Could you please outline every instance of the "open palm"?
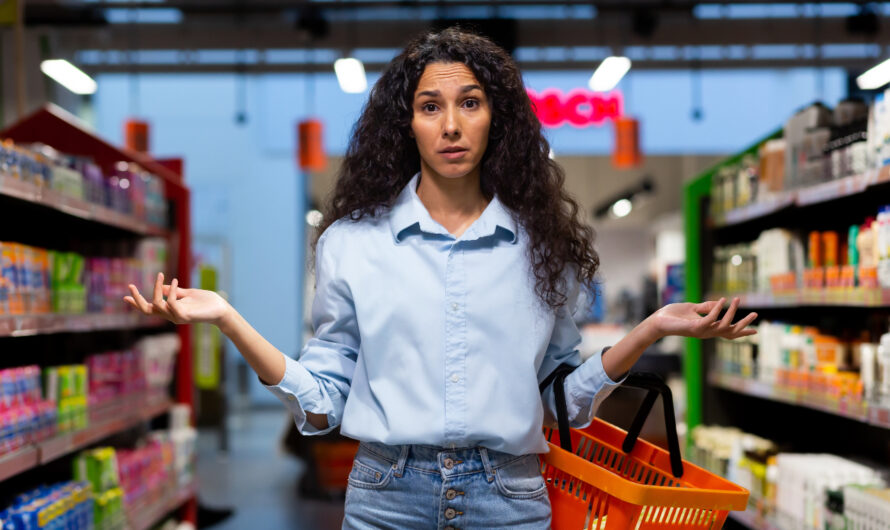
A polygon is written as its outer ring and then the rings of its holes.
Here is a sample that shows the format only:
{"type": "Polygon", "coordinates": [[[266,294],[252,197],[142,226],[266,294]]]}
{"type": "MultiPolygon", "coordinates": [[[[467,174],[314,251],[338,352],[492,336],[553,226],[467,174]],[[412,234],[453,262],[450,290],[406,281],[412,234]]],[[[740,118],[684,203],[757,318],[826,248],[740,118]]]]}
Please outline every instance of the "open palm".
{"type": "Polygon", "coordinates": [[[220,295],[212,291],[197,289],[178,288],[178,280],[174,278],[169,286],[163,283],[163,274],[159,274],[155,284],[151,302],[147,301],[133,284],[129,285],[131,296],[123,297],[125,301],[145,314],[161,316],[177,324],[186,324],[203,322],[216,324],[225,315],[229,305],[220,295]]]}
{"type": "Polygon", "coordinates": [[[739,298],[734,298],[723,318],[718,320],[719,313],[726,299],[722,298],[718,301],[709,301],[701,303],[677,303],[664,306],[652,315],[658,330],[664,335],[675,335],[699,338],[709,338],[720,337],[730,339],[753,335],[757,330],[746,328],[758,315],[752,312],[738,322],[732,323],[739,305],[739,298]]]}

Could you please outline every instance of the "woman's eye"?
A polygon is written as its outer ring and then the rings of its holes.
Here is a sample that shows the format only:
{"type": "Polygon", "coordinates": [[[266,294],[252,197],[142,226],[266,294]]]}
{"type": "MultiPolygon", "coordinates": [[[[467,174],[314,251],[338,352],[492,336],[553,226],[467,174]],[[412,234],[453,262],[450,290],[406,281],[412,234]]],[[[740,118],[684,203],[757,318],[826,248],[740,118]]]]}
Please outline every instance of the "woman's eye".
{"type": "Polygon", "coordinates": [[[466,105],[470,108],[474,108],[478,106],[479,104],[477,100],[470,99],[465,102],[465,106],[466,105]]]}
{"type": "Polygon", "coordinates": [[[422,108],[424,111],[431,112],[435,111],[436,107],[434,104],[429,103],[423,105],[422,108]]]}

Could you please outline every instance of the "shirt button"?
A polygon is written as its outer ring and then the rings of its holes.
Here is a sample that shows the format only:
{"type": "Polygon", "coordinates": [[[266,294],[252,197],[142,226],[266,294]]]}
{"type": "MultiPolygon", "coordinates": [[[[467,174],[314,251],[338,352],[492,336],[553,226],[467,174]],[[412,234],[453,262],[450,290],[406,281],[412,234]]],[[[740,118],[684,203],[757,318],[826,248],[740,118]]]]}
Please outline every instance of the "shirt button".
{"type": "Polygon", "coordinates": [[[449,508],[445,510],[444,514],[446,518],[450,520],[456,517],[457,513],[455,509],[451,508],[449,508]]]}
{"type": "Polygon", "coordinates": [[[458,383],[460,379],[459,375],[457,374],[453,374],[450,379],[454,383],[458,383]]]}
{"type": "Polygon", "coordinates": [[[452,500],[456,498],[457,494],[456,490],[452,489],[448,489],[450,490],[447,490],[445,496],[447,500],[452,500]]]}
{"type": "Polygon", "coordinates": [[[445,458],[443,462],[443,466],[448,470],[450,470],[454,467],[454,463],[453,459],[449,458],[445,458]]]}
{"type": "Polygon", "coordinates": [[[459,304],[457,303],[452,303],[451,307],[453,311],[455,311],[456,312],[459,308],[459,304]]]}

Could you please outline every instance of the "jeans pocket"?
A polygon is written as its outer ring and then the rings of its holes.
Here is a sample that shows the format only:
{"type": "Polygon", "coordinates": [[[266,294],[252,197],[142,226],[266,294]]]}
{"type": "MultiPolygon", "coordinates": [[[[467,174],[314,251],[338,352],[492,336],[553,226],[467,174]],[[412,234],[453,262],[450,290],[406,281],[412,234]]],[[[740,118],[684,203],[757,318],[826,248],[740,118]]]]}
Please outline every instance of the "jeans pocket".
{"type": "Polygon", "coordinates": [[[354,487],[366,489],[380,489],[386,486],[393,477],[395,463],[378,455],[360,447],[360,448],[354,460],[352,469],[348,477],[348,484],[354,487]]]}
{"type": "Polygon", "coordinates": [[[540,463],[536,454],[524,456],[494,470],[495,482],[500,493],[507,498],[516,499],[532,499],[547,495],[547,488],[541,472],[540,463]]]}

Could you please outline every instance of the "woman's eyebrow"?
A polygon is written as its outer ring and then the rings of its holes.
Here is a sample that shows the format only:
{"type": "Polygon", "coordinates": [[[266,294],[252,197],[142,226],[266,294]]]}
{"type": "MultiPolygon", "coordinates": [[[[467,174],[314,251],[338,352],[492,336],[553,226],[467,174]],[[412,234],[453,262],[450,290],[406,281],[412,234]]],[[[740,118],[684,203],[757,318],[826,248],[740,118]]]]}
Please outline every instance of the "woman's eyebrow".
{"type": "MultiPolygon", "coordinates": [[[[437,90],[426,90],[418,93],[416,97],[419,98],[425,96],[434,97],[438,97],[442,94],[437,90]]],[[[482,90],[481,86],[473,84],[475,85],[466,85],[461,88],[461,93],[465,93],[469,92],[473,90],[482,90]]]]}

